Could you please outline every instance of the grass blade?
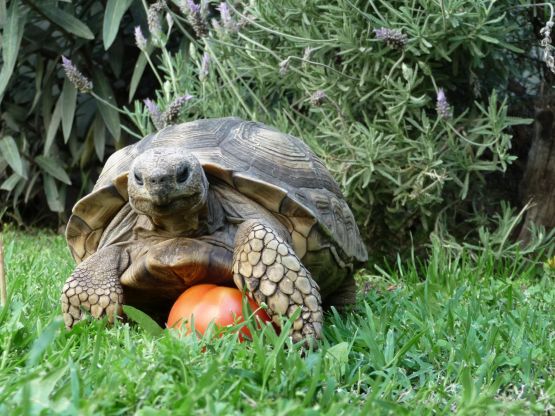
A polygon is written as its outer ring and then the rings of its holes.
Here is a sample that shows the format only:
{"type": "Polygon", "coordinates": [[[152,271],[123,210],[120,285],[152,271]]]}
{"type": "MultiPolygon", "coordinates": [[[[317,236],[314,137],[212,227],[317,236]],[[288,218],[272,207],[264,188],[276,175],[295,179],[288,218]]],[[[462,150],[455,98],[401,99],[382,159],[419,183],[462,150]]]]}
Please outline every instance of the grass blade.
{"type": "Polygon", "coordinates": [[[128,305],[124,305],[123,308],[124,313],[132,320],[138,324],[143,329],[148,333],[154,336],[158,336],[163,332],[163,328],[162,328],[149,316],[140,310],[128,305]]]}

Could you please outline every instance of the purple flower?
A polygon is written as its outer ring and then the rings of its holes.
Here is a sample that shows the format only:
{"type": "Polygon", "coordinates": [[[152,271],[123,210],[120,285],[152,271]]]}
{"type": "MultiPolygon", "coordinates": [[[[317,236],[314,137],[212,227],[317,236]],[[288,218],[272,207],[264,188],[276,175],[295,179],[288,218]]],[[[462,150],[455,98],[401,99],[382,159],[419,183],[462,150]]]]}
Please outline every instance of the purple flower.
{"type": "Polygon", "coordinates": [[[162,121],[161,114],[159,108],[156,103],[152,100],[147,98],[143,101],[150,115],[150,117],[156,129],[159,130],[164,127],[162,121]]]}
{"type": "Polygon", "coordinates": [[[93,87],[92,82],[81,73],[72,62],[71,60],[62,55],[62,65],[67,78],[75,87],[78,91],[86,93],[91,91],[93,87]]]}
{"type": "Polygon", "coordinates": [[[196,4],[193,0],[187,0],[187,6],[189,10],[189,13],[194,14],[200,14],[201,10],[201,8],[200,4],[196,4]]]}
{"type": "Polygon", "coordinates": [[[225,2],[221,2],[217,9],[220,13],[221,20],[224,28],[230,32],[234,32],[238,30],[237,24],[236,23],[233,19],[231,15],[229,5],[225,2]]]}
{"type": "Polygon", "coordinates": [[[377,29],[373,29],[376,36],[376,39],[380,40],[384,42],[389,46],[396,49],[402,49],[406,44],[408,40],[407,35],[403,34],[399,29],[394,29],[382,28],[377,29]]]}
{"type": "Polygon", "coordinates": [[[439,116],[442,118],[446,119],[451,117],[451,109],[446,97],[445,93],[443,89],[444,88],[439,88],[437,93],[436,106],[436,110],[439,116]]]}
{"type": "Polygon", "coordinates": [[[310,100],[311,104],[317,107],[321,106],[323,104],[327,97],[326,93],[322,90],[317,90],[311,95],[310,100]]]}
{"type": "Polygon", "coordinates": [[[188,20],[198,37],[205,37],[208,33],[208,29],[205,18],[203,17],[201,8],[200,4],[196,4],[193,0],[187,0],[186,3],[181,3],[181,9],[184,13],[188,15],[188,20]]]}
{"type": "Polygon", "coordinates": [[[162,122],[164,126],[172,124],[176,121],[179,115],[184,104],[188,101],[194,97],[188,94],[185,94],[175,99],[170,104],[161,116],[162,122]]]}
{"type": "Polygon", "coordinates": [[[147,14],[147,21],[149,30],[152,35],[157,38],[161,34],[162,30],[160,19],[160,14],[162,10],[166,7],[166,0],[158,0],[157,2],[152,4],[148,9],[147,14]]]}
{"type": "Polygon", "coordinates": [[[135,42],[137,47],[142,50],[146,49],[147,43],[147,41],[143,34],[141,29],[140,26],[136,26],[135,29],[134,33],[135,37],[135,42]]]}

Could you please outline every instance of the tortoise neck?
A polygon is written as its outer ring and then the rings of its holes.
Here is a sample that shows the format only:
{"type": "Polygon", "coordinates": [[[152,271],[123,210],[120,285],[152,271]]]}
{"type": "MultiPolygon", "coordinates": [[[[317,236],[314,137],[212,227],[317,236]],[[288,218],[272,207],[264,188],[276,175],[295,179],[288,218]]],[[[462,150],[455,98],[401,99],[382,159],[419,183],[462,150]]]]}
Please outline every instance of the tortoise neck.
{"type": "Polygon", "coordinates": [[[202,235],[211,234],[223,225],[224,216],[221,204],[217,199],[212,191],[208,189],[207,195],[205,203],[201,205],[199,209],[194,212],[180,212],[163,218],[151,219],[155,226],[165,232],[176,236],[189,237],[197,237],[202,235]]]}

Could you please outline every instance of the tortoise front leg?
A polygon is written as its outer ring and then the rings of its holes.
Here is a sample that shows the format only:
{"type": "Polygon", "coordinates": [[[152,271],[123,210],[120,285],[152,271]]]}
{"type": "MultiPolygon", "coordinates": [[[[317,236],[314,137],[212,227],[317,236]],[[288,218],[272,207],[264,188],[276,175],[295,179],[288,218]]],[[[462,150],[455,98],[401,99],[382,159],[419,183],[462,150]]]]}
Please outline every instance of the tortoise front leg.
{"type": "Polygon", "coordinates": [[[129,256],[123,248],[118,246],[108,246],[95,253],[78,265],[63,287],[61,298],[63,316],[66,327],[70,329],[73,325],[82,319],[82,313],[81,308],[90,312],[93,317],[98,318],[105,314],[113,321],[115,312],[121,316],[123,301],[123,290],[119,280],[124,270],[129,266],[129,256]]]}
{"type": "Polygon", "coordinates": [[[277,231],[261,220],[248,220],[239,226],[236,238],[233,265],[234,280],[239,289],[246,288],[260,305],[264,301],[268,306],[268,313],[275,323],[279,324],[279,316],[291,317],[297,309],[301,307],[301,316],[293,323],[292,334],[293,341],[321,339],[323,316],[318,284],[311,278],[310,273],[301,262],[288,242],[279,235],[277,231]]]}

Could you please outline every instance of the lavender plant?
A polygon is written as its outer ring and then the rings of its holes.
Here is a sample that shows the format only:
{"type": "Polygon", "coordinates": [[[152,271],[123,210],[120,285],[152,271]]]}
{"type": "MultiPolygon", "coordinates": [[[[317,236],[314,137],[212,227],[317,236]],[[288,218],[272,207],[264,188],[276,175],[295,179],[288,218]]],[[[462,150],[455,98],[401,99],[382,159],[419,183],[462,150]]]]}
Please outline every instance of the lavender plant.
{"type": "MultiPolygon", "coordinates": [[[[367,240],[387,249],[386,242],[396,249],[412,242],[426,242],[430,233],[465,228],[452,225],[470,219],[488,203],[486,181],[493,171],[503,173],[513,163],[511,126],[530,121],[508,116],[509,82],[525,72],[513,62],[524,62],[528,72],[541,76],[534,64],[527,65],[524,51],[536,44],[532,24],[522,24],[523,12],[508,0],[494,1],[461,0],[457,3],[428,0],[340,0],[337,4],[316,0],[306,3],[302,9],[292,0],[269,2],[216,2],[184,0],[141,2],[129,0],[133,7],[141,8],[142,21],[134,21],[129,31],[136,55],[132,79],[128,84],[130,101],[144,84],[139,81],[144,73],[151,88],[133,102],[116,111],[102,77],[93,77],[97,108],[127,117],[120,123],[129,142],[172,123],[200,118],[235,115],[248,119],[260,120],[302,138],[315,150],[334,173],[353,206],[367,240]]],[[[93,119],[93,136],[103,128],[102,117],[93,119]]],[[[90,68],[80,59],[75,68],[86,73],[90,68]]],[[[74,153],[77,161],[90,149],[74,153]]],[[[547,50],[548,33],[543,31],[547,50]]]]}
{"type": "MultiPolygon", "coordinates": [[[[415,241],[427,241],[432,231],[453,229],[453,218],[469,218],[488,201],[484,184],[490,172],[504,172],[514,160],[511,150],[511,126],[531,121],[508,116],[508,80],[514,75],[510,62],[524,52],[532,29],[516,25],[509,15],[513,10],[511,2],[481,2],[465,0],[456,4],[429,0],[361,1],[340,1],[335,7],[322,0],[310,2],[302,12],[293,0],[276,2],[216,3],[214,13],[201,13],[199,4],[188,2],[173,16],[183,34],[196,37],[189,48],[168,58],[162,47],[159,64],[164,84],[177,87],[173,97],[186,92],[195,96],[182,112],[182,120],[233,115],[260,120],[303,138],[317,152],[336,175],[349,199],[369,240],[382,247],[385,240],[397,248],[415,241]],[[208,32],[198,33],[193,15],[207,28],[208,32]]],[[[161,107],[166,107],[171,100],[163,86],[158,95],[161,107]]],[[[134,118],[144,133],[145,125],[142,116],[134,118]]]]}

